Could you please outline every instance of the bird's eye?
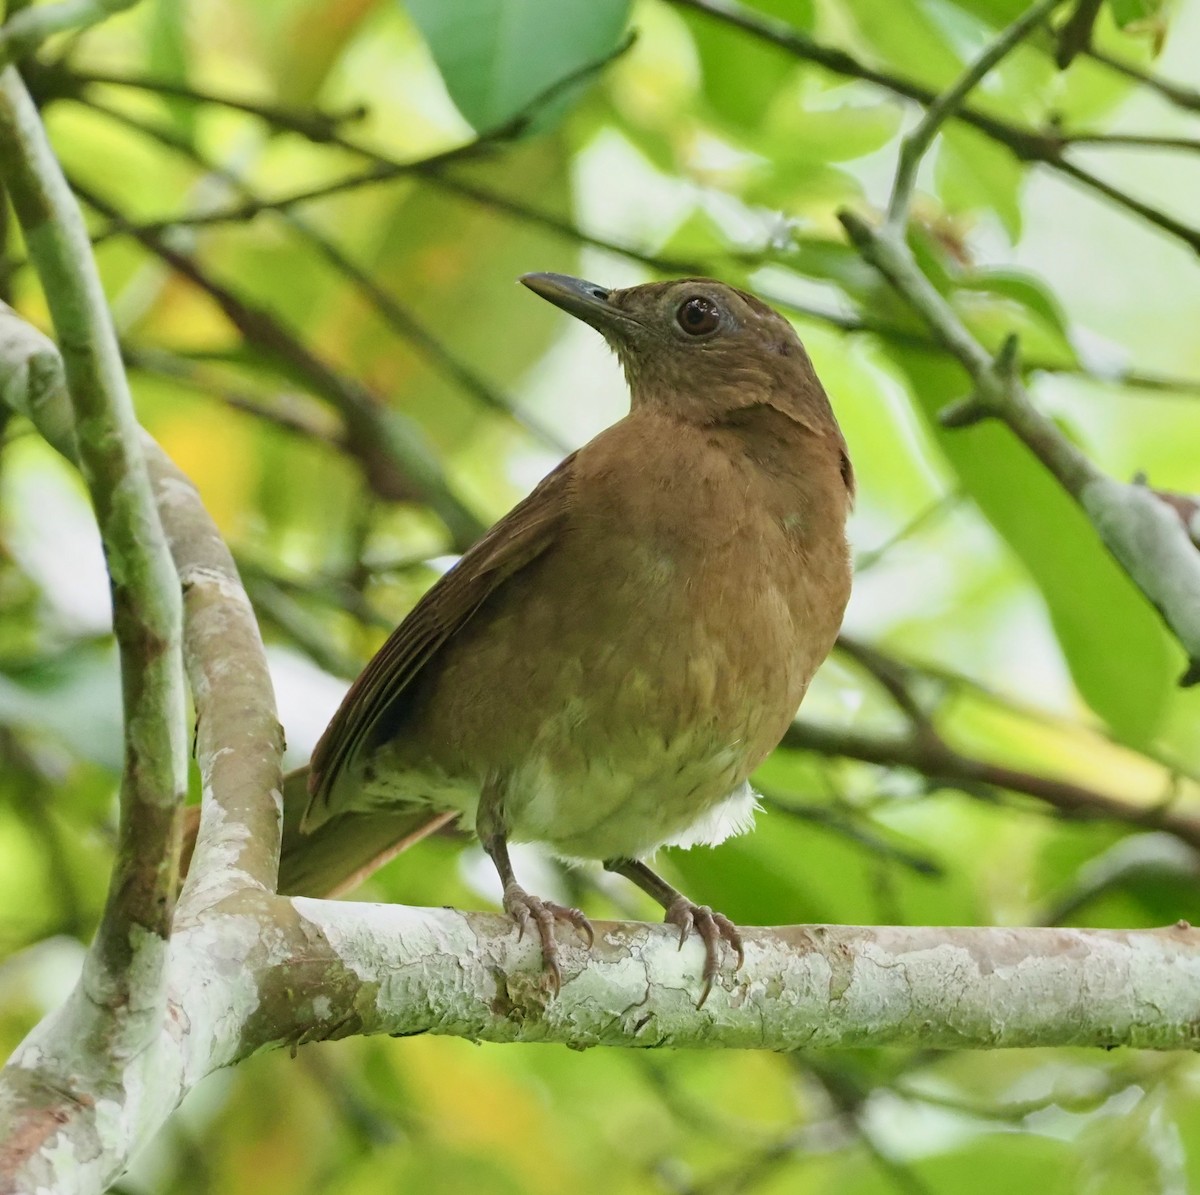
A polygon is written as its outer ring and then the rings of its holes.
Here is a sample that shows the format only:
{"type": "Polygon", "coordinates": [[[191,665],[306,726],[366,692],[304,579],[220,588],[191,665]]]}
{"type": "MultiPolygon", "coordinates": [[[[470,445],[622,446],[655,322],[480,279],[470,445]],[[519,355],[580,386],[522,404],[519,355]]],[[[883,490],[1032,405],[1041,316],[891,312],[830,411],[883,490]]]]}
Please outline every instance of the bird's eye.
{"type": "Polygon", "coordinates": [[[694,336],[705,335],[715,330],[720,324],[720,313],[718,307],[709,299],[699,296],[695,296],[684,301],[677,310],[676,321],[683,331],[694,336]]]}

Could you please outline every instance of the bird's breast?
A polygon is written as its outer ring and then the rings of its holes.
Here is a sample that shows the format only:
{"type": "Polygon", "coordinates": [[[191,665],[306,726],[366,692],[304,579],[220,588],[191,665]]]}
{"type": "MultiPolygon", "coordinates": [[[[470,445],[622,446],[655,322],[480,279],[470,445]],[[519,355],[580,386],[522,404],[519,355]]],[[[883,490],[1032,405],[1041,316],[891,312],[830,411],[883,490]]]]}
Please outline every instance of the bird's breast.
{"type": "Polygon", "coordinates": [[[772,479],[726,448],[696,441],[685,468],[673,456],[681,447],[663,439],[631,465],[616,453],[581,470],[570,519],[550,549],[502,586],[442,650],[413,698],[413,719],[388,749],[395,767],[417,766],[433,776],[503,781],[513,838],[543,841],[564,855],[594,858],[640,855],[669,840],[714,841],[749,824],[751,804],[746,778],[782,737],[815,670],[836,636],[849,587],[843,508],[827,514],[793,485],[772,488],[772,479]]]}

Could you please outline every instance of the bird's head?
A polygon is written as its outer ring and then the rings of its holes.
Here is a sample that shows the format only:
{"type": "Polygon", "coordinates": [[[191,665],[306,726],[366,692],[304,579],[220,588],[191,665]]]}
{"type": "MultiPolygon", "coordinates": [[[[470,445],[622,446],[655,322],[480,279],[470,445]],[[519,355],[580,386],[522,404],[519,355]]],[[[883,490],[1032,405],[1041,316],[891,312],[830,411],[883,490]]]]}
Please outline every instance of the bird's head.
{"type": "Polygon", "coordinates": [[[629,382],[633,408],[654,406],[689,420],[705,423],[719,422],[742,408],[761,405],[772,406],[818,435],[837,428],[829,401],[804,348],[789,322],[754,296],[710,278],[686,278],[613,290],[569,276],[536,272],[520,278],[526,287],[598,330],[617,353],[629,382]]]}

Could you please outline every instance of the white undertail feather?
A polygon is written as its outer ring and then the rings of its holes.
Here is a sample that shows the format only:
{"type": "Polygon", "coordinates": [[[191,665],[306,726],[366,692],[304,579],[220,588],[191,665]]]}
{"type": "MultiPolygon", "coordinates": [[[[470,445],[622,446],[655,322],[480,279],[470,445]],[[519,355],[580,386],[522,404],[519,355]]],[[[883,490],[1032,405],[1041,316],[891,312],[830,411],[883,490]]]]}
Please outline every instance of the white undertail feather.
{"type": "Polygon", "coordinates": [[[756,814],[761,808],[758,796],[747,781],[722,802],[709,809],[688,828],[667,840],[664,844],[684,848],[695,846],[715,846],[730,838],[746,833],[753,828],[756,814]]]}

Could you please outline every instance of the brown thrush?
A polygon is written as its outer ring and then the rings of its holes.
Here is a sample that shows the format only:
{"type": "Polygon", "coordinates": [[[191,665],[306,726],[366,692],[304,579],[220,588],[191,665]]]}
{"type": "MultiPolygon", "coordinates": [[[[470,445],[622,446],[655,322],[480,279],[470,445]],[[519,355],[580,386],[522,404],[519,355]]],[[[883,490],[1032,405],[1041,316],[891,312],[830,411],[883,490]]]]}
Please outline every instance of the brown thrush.
{"type": "Polygon", "coordinates": [[[706,944],[702,1002],[714,981],[722,938],[741,956],[740,935],[728,919],[688,900],[642,862],[662,845],[714,844],[751,828],[756,804],[747,777],[780,740],[836,635],[851,586],[844,527],[855,487],[844,440],[806,351],[788,323],[756,298],[710,279],[687,279],[614,290],[552,273],[524,276],[528,288],[597,329],[616,351],[631,387],[631,412],[567,458],[430,589],[353,684],[313,754],[302,825],[290,800],[280,890],[328,893],[457,815],[473,825],[503,884],[503,905],[522,930],[536,928],[551,983],[560,984],[554,922],[563,920],[592,936],[583,914],[531,896],[519,885],[509,859],[509,842],[537,841],[565,859],[599,860],[662,902],[682,941],[694,929],[706,944]]]}

